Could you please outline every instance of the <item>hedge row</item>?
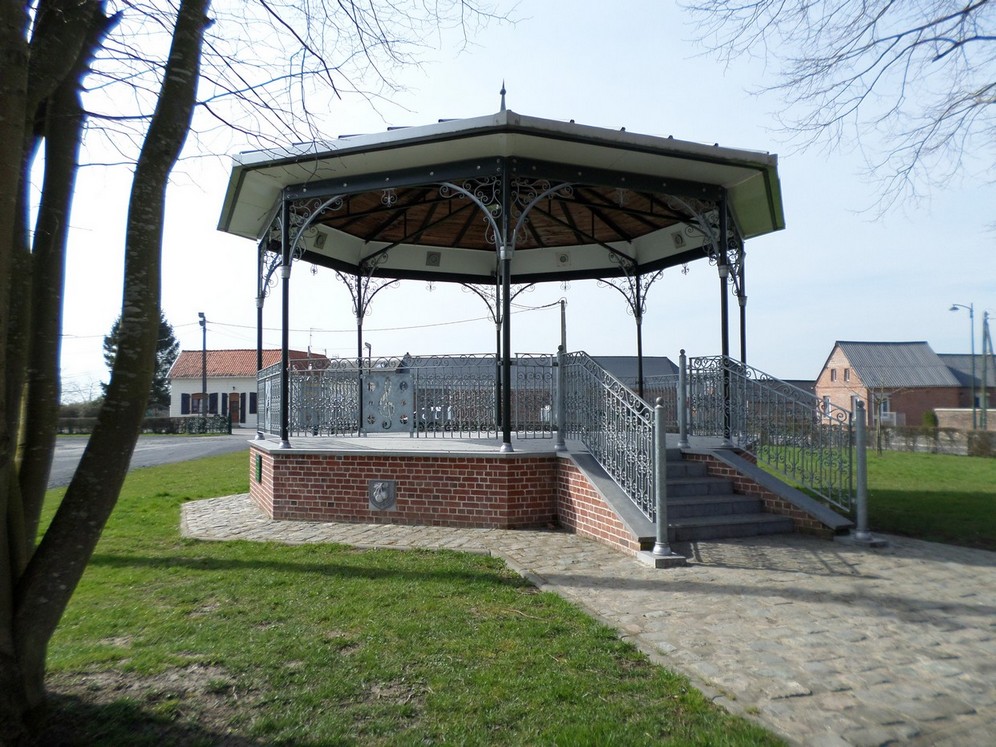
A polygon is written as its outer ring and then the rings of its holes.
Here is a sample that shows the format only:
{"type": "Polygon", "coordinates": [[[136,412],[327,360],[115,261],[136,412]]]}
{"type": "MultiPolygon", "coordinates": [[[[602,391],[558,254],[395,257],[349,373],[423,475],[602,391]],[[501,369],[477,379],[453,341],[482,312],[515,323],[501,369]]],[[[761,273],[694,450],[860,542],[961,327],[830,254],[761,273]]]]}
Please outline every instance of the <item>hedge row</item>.
{"type": "Polygon", "coordinates": [[[897,451],[965,454],[973,456],[996,457],[996,432],[988,431],[967,431],[951,428],[934,428],[923,426],[883,426],[879,431],[869,434],[869,447],[897,451]]]}
{"type": "MultiPolygon", "coordinates": [[[[147,417],[143,422],[142,433],[169,434],[231,434],[231,422],[227,416],[215,415],[210,415],[206,417],[147,417]]],[[[95,417],[85,418],[60,418],[58,425],[58,434],[90,434],[97,421],[95,417]]]]}

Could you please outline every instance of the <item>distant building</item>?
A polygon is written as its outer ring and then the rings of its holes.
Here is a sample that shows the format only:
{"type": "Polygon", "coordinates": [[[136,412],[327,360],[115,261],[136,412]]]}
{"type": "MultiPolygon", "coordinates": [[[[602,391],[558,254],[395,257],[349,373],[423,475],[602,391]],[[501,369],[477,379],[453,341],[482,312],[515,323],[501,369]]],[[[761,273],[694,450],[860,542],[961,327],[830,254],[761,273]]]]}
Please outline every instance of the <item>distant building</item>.
{"type": "MultiPolygon", "coordinates": [[[[229,415],[233,423],[244,423],[257,412],[257,351],[253,349],[228,349],[206,351],[206,368],[201,350],[185,350],[180,352],[168,375],[171,395],[170,417],[178,417],[203,413],[229,415]],[[207,379],[207,403],[203,401],[203,377],[206,369],[207,379]]],[[[309,365],[323,366],[328,364],[328,358],[323,355],[297,350],[289,352],[293,367],[305,368],[309,365]]],[[[278,349],[263,350],[263,368],[280,362],[282,352],[278,349]]]]}
{"type": "Polygon", "coordinates": [[[958,408],[962,402],[963,385],[942,358],[935,353],[926,342],[871,342],[837,341],[816,381],[815,393],[822,401],[853,412],[859,399],[866,405],[870,425],[919,425],[925,412],[943,408],[958,408]]]}
{"type": "Polygon", "coordinates": [[[975,355],[974,369],[975,383],[974,388],[972,383],[973,369],[972,354],[938,354],[940,358],[958,380],[961,388],[959,407],[971,409],[973,405],[972,397],[974,392],[974,405],[977,409],[982,407],[982,396],[984,388],[987,394],[986,402],[988,407],[992,407],[996,393],[996,363],[991,355],[987,361],[983,361],[983,355],[975,355]],[[985,373],[985,387],[983,387],[983,373],[985,373]]]}

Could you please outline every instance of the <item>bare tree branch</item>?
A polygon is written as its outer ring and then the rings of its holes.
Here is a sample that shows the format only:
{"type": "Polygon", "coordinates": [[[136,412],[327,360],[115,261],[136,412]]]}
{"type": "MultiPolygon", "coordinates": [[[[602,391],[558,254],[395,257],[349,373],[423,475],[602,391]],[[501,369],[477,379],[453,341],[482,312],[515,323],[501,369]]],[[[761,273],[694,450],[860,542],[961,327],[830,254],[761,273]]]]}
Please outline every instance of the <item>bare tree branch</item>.
{"type": "Polygon", "coordinates": [[[780,0],[706,0],[685,5],[697,21],[697,36],[729,64],[744,55],[762,58],[777,69],[777,80],[760,90],[778,95],[789,105],[778,121],[786,132],[804,146],[822,143],[835,147],[854,140],[868,154],[868,174],[879,183],[882,208],[903,197],[916,197],[924,189],[941,186],[962,173],[968,159],[989,178],[994,176],[996,148],[993,87],[996,83],[996,5],[990,0],[933,0],[916,4],[891,0],[813,0],[797,3],[780,0]]]}

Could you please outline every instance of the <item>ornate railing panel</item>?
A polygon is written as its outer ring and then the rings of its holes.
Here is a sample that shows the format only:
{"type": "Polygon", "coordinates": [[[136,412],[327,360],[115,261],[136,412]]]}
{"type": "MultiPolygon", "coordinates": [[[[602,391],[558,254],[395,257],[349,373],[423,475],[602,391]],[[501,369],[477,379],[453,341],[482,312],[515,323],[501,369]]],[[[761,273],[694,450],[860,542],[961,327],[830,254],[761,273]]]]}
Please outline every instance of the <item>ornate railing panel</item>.
{"type": "Polygon", "coordinates": [[[731,359],[720,357],[689,358],[688,386],[689,431],[694,435],[727,438],[734,445],[753,455],[759,463],[843,510],[850,510],[853,491],[852,453],[853,449],[851,412],[823,402],[814,395],[731,359]]]}
{"type": "Polygon", "coordinates": [[[259,371],[257,378],[257,429],[262,433],[280,434],[280,365],[276,364],[259,371]]]}
{"type": "Polygon", "coordinates": [[[628,386],[601,367],[586,353],[572,353],[565,356],[563,377],[567,435],[581,441],[598,462],[644,514],[653,520],[655,516],[653,476],[654,446],[652,408],[628,386]]]}
{"type": "Polygon", "coordinates": [[[496,358],[492,355],[469,355],[465,356],[440,356],[418,357],[411,361],[415,392],[414,405],[414,436],[419,437],[474,437],[498,435],[497,415],[498,399],[496,358]]]}
{"type": "Polygon", "coordinates": [[[513,383],[512,396],[513,426],[518,438],[553,438],[556,422],[555,404],[556,400],[556,358],[550,355],[518,354],[511,367],[513,383]]]}
{"type": "MultiPolygon", "coordinates": [[[[302,361],[295,359],[292,364],[289,380],[289,435],[296,436],[308,435],[316,436],[357,435],[358,429],[359,378],[355,361],[318,359],[302,361]]],[[[273,434],[280,434],[280,375],[281,367],[279,363],[263,369],[258,376],[258,406],[259,430],[273,434]]]]}
{"type": "MultiPolygon", "coordinates": [[[[679,428],[678,417],[678,389],[679,379],[678,374],[645,377],[643,387],[645,401],[653,408],[659,399],[664,407],[664,417],[665,431],[669,433],[677,433],[679,428]]],[[[630,387],[637,389],[637,382],[632,382],[630,387]]]]}

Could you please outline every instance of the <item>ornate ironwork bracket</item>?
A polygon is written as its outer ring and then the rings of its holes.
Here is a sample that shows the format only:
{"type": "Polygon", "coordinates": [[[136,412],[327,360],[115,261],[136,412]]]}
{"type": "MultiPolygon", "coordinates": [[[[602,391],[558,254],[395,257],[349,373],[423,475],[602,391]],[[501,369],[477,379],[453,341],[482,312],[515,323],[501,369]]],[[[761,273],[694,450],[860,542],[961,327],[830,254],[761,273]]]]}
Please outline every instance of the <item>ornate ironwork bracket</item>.
{"type": "Polygon", "coordinates": [[[663,269],[648,273],[635,273],[636,263],[632,261],[626,262],[614,254],[609,254],[610,260],[618,263],[622,268],[625,274],[620,278],[602,278],[597,281],[598,287],[610,287],[616,289],[626,300],[628,305],[627,312],[640,323],[646,311],[646,295],[650,288],[663,274],[663,269]]]}
{"type": "Polygon", "coordinates": [[[273,276],[277,269],[281,264],[282,258],[280,253],[271,251],[266,247],[265,242],[261,242],[258,248],[259,254],[256,303],[258,308],[262,308],[265,300],[273,283],[273,276]],[[268,252],[270,256],[267,257],[268,252]]]}
{"type": "MultiPolygon", "coordinates": [[[[475,293],[488,307],[489,314],[496,325],[502,324],[502,318],[499,288],[495,285],[472,283],[460,283],[466,291],[475,293]]],[[[536,283],[527,283],[525,284],[515,284],[511,285],[510,301],[514,301],[521,293],[529,291],[535,288],[536,283]]]]}
{"type": "Polygon", "coordinates": [[[396,279],[378,278],[374,277],[377,268],[388,260],[389,254],[381,253],[361,263],[359,272],[355,274],[347,274],[335,269],[334,272],[347,287],[350,293],[353,305],[353,309],[359,323],[368,314],[373,298],[382,290],[389,287],[398,287],[400,281],[396,279]]]}

